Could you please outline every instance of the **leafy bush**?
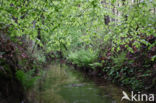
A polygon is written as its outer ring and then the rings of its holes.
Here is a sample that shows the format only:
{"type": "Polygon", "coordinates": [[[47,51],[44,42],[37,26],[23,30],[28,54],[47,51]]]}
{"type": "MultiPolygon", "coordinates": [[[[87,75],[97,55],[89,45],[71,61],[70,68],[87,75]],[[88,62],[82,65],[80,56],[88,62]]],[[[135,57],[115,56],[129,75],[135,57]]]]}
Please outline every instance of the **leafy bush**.
{"type": "Polygon", "coordinates": [[[93,69],[97,68],[98,67],[102,67],[102,63],[96,62],[88,65],[93,69]]]}
{"type": "Polygon", "coordinates": [[[34,68],[33,70],[29,70],[28,72],[25,72],[21,70],[18,70],[16,73],[16,78],[20,81],[21,81],[22,84],[25,88],[26,89],[30,88],[34,85],[35,81],[40,77],[36,76],[33,76],[34,72],[34,68]]]}
{"type": "Polygon", "coordinates": [[[136,77],[128,77],[126,78],[121,81],[123,83],[121,84],[130,85],[131,86],[133,90],[139,90],[143,88],[143,83],[135,78],[136,77]]]}
{"type": "Polygon", "coordinates": [[[90,64],[97,60],[98,56],[97,57],[97,52],[90,50],[81,49],[81,50],[73,52],[71,52],[67,58],[67,59],[73,63],[73,64],[77,64],[79,66],[89,66],[89,64],[90,64]]]}
{"type": "Polygon", "coordinates": [[[37,61],[38,61],[42,63],[46,62],[46,58],[43,52],[44,51],[39,50],[41,51],[38,50],[37,51],[36,50],[34,55],[33,53],[33,57],[37,59],[37,61]]]}
{"type": "Polygon", "coordinates": [[[118,53],[117,57],[112,57],[112,59],[116,67],[120,67],[127,59],[126,56],[126,52],[123,52],[119,54],[118,53]]]}

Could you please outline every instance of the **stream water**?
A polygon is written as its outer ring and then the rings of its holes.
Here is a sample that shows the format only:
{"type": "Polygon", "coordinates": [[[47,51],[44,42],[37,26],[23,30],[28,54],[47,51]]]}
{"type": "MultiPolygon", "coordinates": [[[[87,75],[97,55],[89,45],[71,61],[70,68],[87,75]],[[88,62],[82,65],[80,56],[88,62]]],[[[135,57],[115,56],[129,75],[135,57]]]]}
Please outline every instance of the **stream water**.
{"type": "MultiPolygon", "coordinates": [[[[43,76],[39,82],[35,84],[35,86],[28,92],[27,96],[29,100],[32,103],[121,103],[121,102],[122,94],[122,89],[112,84],[105,81],[100,81],[95,79],[91,80],[83,74],[76,70],[71,66],[67,66],[66,64],[52,63],[54,64],[49,65],[45,71],[45,72],[42,73],[43,76]]],[[[122,103],[126,103],[127,102],[122,102],[122,103]]]]}

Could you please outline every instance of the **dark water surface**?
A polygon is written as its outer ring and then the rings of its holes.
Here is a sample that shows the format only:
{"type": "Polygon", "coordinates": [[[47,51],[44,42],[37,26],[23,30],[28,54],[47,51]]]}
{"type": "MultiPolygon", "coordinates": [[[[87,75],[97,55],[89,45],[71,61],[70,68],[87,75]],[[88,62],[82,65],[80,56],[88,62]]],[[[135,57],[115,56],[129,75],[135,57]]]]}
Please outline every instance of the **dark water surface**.
{"type": "Polygon", "coordinates": [[[121,102],[122,92],[121,88],[119,88],[116,86],[110,83],[103,81],[90,80],[85,76],[81,73],[75,70],[72,66],[68,66],[64,64],[52,63],[54,64],[49,65],[47,69],[43,74],[42,72],[43,77],[42,78],[28,93],[28,98],[31,102],[32,103],[123,103],[125,102],[121,102]]]}

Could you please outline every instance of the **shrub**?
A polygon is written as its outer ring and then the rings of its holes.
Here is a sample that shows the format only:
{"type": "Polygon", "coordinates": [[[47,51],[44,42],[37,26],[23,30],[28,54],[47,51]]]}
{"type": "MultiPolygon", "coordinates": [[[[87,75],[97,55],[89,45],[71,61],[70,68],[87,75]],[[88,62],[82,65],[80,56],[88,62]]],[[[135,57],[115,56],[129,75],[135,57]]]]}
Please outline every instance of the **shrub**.
{"type": "Polygon", "coordinates": [[[67,59],[73,63],[73,64],[77,64],[79,66],[89,66],[89,64],[90,64],[97,60],[98,56],[97,57],[97,52],[90,50],[81,49],[81,50],[73,52],[72,52],[68,55],[67,59]]]}
{"type": "Polygon", "coordinates": [[[118,53],[117,57],[112,57],[113,62],[115,65],[115,67],[121,67],[126,60],[127,60],[126,56],[126,52],[123,52],[119,54],[118,53]]]}
{"type": "Polygon", "coordinates": [[[45,63],[46,62],[46,58],[43,51],[41,50],[37,50],[36,50],[34,55],[33,53],[33,57],[37,59],[36,60],[40,62],[41,63],[45,63]]]}
{"type": "Polygon", "coordinates": [[[33,76],[33,75],[35,71],[34,72],[35,69],[31,70],[27,71],[29,72],[25,72],[21,70],[18,70],[16,73],[16,78],[21,82],[25,89],[31,88],[34,84],[35,82],[39,77],[37,76],[33,76]]]}

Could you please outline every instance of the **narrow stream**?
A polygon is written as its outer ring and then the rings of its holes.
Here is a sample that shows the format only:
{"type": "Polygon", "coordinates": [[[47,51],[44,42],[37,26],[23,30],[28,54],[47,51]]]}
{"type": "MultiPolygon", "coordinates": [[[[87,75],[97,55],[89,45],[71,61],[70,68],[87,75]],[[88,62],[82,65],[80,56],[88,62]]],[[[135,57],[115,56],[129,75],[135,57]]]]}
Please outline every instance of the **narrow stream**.
{"type": "MultiPolygon", "coordinates": [[[[55,63],[50,65],[49,65],[47,69],[43,74],[44,74],[42,79],[41,79],[39,83],[35,83],[37,84],[28,92],[28,98],[31,102],[32,103],[121,103],[121,99],[122,95],[122,90],[116,86],[110,83],[104,81],[102,82],[90,80],[83,74],[77,71],[71,66],[67,66],[66,64],[61,64],[55,63]]],[[[126,103],[127,102],[122,102],[122,103],[126,103]]]]}

